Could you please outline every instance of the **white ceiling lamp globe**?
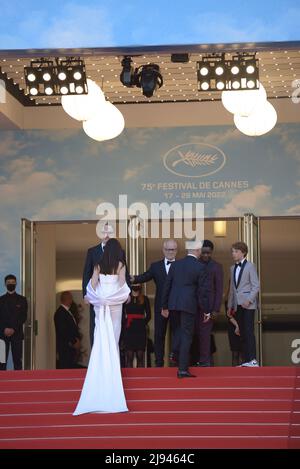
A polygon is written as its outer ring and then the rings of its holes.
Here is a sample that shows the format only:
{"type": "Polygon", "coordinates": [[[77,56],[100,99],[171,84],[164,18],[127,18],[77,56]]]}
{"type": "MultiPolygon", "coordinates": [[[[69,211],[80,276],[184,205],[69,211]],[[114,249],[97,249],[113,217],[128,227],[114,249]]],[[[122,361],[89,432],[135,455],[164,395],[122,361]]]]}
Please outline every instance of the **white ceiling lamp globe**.
{"type": "Polygon", "coordinates": [[[267,101],[256,107],[252,114],[247,117],[242,116],[238,115],[234,115],[234,122],[239,131],[248,136],[260,136],[265,134],[269,132],[275,125],[277,121],[277,114],[275,109],[272,104],[267,101]]]}
{"type": "Polygon", "coordinates": [[[97,113],[99,108],[105,103],[105,98],[103,93],[101,89],[93,80],[87,79],[88,94],[74,95],[66,95],[62,96],[61,101],[62,106],[65,112],[73,118],[79,121],[83,121],[87,120],[91,118],[97,113]]]}
{"type": "Polygon", "coordinates": [[[112,139],[116,137],[123,131],[125,124],[124,118],[121,112],[114,105],[107,101],[101,106],[101,108],[95,116],[91,119],[83,122],[83,128],[86,134],[91,138],[97,141],[102,141],[112,139]]]}
{"type": "Polygon", "coordinates": [[[266,101],[267,97],[266,91],[261,82],[258,90],[248,90],[226,91],[228,90],[222,92],[222,103],[227,110],[233,114],[237,114],[243,116],[249,116],[254,110],[256,106],[266,101]]]}

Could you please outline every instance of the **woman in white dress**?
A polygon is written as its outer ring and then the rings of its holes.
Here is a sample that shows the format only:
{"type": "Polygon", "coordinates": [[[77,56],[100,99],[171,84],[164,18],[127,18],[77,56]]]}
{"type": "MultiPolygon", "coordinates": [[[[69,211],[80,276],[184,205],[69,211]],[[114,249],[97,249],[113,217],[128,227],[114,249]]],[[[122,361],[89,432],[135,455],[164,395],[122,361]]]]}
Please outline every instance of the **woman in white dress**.
{"type": "Polygon", "coordinates": [[[89,363],[80,399],[73,415],[95,412],[123,412],[128,411],[124,393],[120,367],[119,340],[121,330],[122,312],[122,305],[128,298],[130,290],[126,282],[122,248],[117,240],[112,238],[107,243],[99,266],[95,266],[93,275],[87,286],[86,297],[90,303],[94,305],[95,313],[95,325],[94,340],[89,363]]]}

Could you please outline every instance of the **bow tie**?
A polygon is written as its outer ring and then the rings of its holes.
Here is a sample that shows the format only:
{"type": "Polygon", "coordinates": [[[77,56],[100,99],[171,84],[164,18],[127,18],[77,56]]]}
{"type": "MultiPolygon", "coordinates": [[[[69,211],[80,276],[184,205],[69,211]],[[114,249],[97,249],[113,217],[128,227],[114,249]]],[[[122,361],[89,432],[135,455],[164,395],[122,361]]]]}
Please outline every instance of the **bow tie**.
{"type": "Polygon", "coordinates": [[[166,265],[168,265],[172,263],[173,262],[175,261],[168,261],[170,260],[166,261],[166,265]]]}
{"type": "Polygon", "coordinates": [[[237,266],[241,267],[242,265],[242,263],[240,262],[238,263],[236,263],[236,267],[239,267],[237,266]]]}

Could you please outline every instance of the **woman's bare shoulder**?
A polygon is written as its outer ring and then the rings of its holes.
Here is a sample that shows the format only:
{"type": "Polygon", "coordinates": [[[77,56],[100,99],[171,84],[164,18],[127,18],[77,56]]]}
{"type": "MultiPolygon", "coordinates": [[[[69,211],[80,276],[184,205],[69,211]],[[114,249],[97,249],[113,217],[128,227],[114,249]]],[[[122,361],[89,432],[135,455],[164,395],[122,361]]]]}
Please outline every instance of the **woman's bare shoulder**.
{"type": "Polygon", "coordinates": [[[119,275],[122,269],[126,269],[125,268],[124,264],[120,261],[118,266],[117,273],[119,275]]]}

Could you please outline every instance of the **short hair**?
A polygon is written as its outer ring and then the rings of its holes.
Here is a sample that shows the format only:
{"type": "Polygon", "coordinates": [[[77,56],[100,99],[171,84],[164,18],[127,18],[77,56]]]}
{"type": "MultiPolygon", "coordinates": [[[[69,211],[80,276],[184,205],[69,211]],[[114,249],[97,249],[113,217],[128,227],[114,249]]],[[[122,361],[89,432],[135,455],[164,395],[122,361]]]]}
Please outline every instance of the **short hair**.
{"type": "Polygon", "coordinates": [[[247,244],[241,241],[239,241],[232,244],[232,249],[240,250],[245,256],[246,256],[248,252],[248,248],[247,244]]]}
{"type": "Polygon", "coordinates": [[[16,276],[12,274],[9,274],[5,276],[4,282],[6,285],[7,280],[13,280],[17,281],[16,276]]]}
{"type": "Polygon", "coordinates": [[[67,297],[71,295],[72,296],[71,292],[69,291],[63,291],[60,296],[60,300],[62,304],[66,299],[67,297]]]}
{"type": "Polygon", "coordinates": [[[212,241],[206,239],[204,240],[203,241],[202,247],[208,247],[212,249],[210,250],[214,250],[214,245],[212,241]]]}

